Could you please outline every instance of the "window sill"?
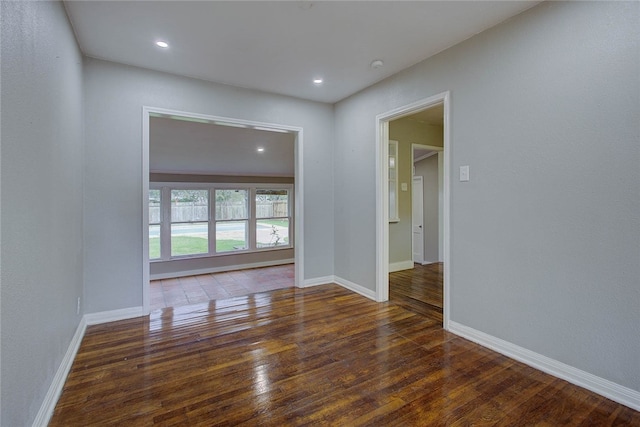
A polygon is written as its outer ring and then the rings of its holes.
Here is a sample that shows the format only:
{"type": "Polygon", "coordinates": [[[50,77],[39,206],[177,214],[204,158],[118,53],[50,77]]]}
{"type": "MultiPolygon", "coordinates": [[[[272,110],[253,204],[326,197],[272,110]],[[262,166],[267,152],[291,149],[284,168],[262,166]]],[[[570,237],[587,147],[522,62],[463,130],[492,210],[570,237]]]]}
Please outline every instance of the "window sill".
{"type": "Polygon", "coordinates": [[[242,250],[225,252],[217,253],[197,254],[191,255],[173,256],[167,259],[150,259],[149,263],[155,263],[177,261],[193,259],[210,258],[220,257],[233,255],[252,254],[264,252],[277,251],[289,249],[293,249],[293,246],[289,245],[290,246],[284,246],[264,248],[246,250],[242,250]]]}

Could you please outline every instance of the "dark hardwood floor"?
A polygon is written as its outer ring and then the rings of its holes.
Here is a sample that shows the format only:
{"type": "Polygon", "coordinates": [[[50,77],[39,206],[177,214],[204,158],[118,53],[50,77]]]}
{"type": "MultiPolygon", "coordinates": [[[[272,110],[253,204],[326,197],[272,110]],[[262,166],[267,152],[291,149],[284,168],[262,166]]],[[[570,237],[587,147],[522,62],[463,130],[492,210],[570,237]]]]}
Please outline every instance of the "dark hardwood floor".
{"type": "Polygon", "coordinates": [[[389,300],[409,310],[438,321],[442,324],[443,298],[443,263],[435,263],[426,265],[415,264],[413,269],[405,270],[392,273],[389,276],[389,300]]]}
{"type": "Polygon", "coordinates": [[[150,281],[150,310],[154,310],[163,308],[194,304],[263,292],[295,286],[294,273],[294,263],[275,266],[222,272],[150,281]]]}
{"type": "Polygon", "coordinates": [[[121,425],[126,426],[171,425],[198,426],[237,425],[256,426],[330,425],[335,426],[458,426],[481,425],[521,426],[528,425],[561,426],[640,425],[640,413],[443,331],[439,322],[395,303],[377,303],[333,284],[303,289],[292,288],[152,312],[150,316],[88,327],[49,426],[121,425]]]}

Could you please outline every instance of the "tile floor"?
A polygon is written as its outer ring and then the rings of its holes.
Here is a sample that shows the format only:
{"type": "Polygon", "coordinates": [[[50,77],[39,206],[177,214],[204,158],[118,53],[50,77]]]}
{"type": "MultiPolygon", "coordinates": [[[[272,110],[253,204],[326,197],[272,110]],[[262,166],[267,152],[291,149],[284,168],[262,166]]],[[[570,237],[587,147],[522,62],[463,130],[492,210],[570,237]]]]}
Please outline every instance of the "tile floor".
{"type": "Polygon", "coordinates": [[[161,280],[151,280],[150,285],[151,310],[199,303],[211,300],[222,299],[285,288],[294,286],[294,264],[285,265],[227,272],[216,273],[161,280]]]}

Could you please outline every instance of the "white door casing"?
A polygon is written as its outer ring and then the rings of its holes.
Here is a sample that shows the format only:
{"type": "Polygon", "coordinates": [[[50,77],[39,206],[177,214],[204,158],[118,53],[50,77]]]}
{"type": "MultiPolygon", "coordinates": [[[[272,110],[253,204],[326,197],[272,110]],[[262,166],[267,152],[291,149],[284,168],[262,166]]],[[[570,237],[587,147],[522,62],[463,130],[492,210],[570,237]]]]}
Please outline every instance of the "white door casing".
{"type": "Polygon", "coordinates": [[[142,257],[143,264],[142,283],[143,314],[149,314],[150,308],[149,230],[149,137],[150,115],[154,113],[169,116],[176,116],[199,119],[211,122],[220,122],[239,125],[246,127],[258,127],[289,132],[295,135],[294,144],[294,174],[295,178],[294,195],[294,228],[293,232],[295,269],[294,276],[294,283],[296,287],[304,287],[304,198],[303,191],[304,185],[303,156],[303,127],[261,122],[181,111],[155,107],[143,106],[142,111],[142,210],[143,214],[142,257]]]}
{"type": "Polygon", "coordinates": [[[394,120],[431,107],[440,104],[444,105],[443,135],[444,139],[443,170],[443,240],[443,260],[444,264],[443,285],[443,329],[450,330],[450,319],[451,255],[450,232],[450,178],[451,162],[450,119],[451,99],[450,92],[446,91],[436,95],[378,114],[375,121],[376,127],[376,150],[375,154],[376,190],[376,301],[387,301],[389,297],[389,222],[388,205],[389,201],[388,186],[388,157],[389,121],[394,120]]]}
{"type": "Polygon", "coordinates": [[[437,153],[438,159],[438,262],[444,262],[444,238],[445,234],[444,229],[444,153],[441,151],[437,153]]]}

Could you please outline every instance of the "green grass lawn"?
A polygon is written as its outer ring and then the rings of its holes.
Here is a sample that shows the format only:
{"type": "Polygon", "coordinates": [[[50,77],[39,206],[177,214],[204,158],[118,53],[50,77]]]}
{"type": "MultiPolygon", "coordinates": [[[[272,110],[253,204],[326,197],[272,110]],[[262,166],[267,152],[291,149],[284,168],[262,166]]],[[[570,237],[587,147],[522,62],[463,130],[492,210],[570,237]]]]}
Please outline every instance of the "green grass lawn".
{"type": "Polygon", "coordinates": [[[187,236],[173,236],[171,239],[171,255],[176,256],[208,253],[208,241],[206,238],[187,236]]]}
{"type": "MultiPolygon", "coordinates": [[[[206,238],[187,236],[174,236],[171,241],[172,251],[172,256],[176,256],[208,253],[208,242],[206,238]]],[[[245,242],[240,240],[218,240],[216,243],[216,252],[226,252],[235,250],[245,247],[245,242]]],[[[160,238],[149,238],[149,259],[156,259],[160,257],[160,238]]]]}
{"type": "Polygon", "coordinates": [[[235,248],[246,249],[246,242],[238,240],[216,240],[216,252],[225,252],[229,251],[240,250],[235,248]]]}
{"type": "Polygon", "coordinates": [[[257,220],[259,224],[264,225],[264,224],[273,225],[281,227],[288,227],[288,221],[287,219],[283,220],[275,219],[270,219],[262,220],[264,219],[260,219],[258,220],[257,220]]]}
{"type": "Polygon", "coordinates": [[[160,239],[156,237],[157,238],[150,238],[149,241],[149,259],[156,259],[160,257],[160,239]]]}

